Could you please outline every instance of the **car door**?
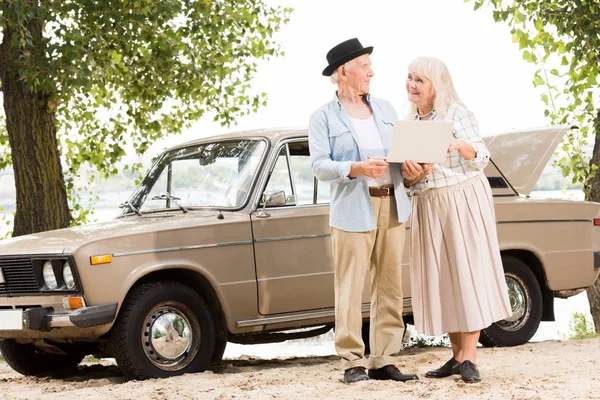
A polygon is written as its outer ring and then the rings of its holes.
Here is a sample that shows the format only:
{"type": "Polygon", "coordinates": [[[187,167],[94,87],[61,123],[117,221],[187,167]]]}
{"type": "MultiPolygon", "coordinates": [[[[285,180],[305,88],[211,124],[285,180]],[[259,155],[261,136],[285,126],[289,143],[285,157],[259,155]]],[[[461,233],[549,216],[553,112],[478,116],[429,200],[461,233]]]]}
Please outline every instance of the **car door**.
{"type": "Polygon", "coordinates": [[[259,312],[264,315],[329,308],[334,308],[333,278],[334,274],[329,223],[329,185],[318,182],[311,171],[307,137],[282,142],[275,150],[277,155],[269,168],[269,179],[263,191],[266,195],[277,193],[277,201],[272,201],[263,208],[264,202],[260,204],[258,210],[251,214],[255,246],[256,269],[258,282],[259,312]]]}

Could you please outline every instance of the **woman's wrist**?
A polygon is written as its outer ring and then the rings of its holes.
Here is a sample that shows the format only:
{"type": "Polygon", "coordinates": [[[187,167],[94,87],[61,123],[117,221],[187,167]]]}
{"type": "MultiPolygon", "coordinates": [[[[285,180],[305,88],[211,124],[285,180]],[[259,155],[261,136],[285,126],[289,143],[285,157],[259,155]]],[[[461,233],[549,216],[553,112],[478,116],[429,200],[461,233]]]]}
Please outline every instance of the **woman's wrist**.
{"type": "Polygon", "coordinates": [[[411,179],[404,177],[404,178],[403,182],[405,187],[409,187],[417,183],[421,180],[424,175],[422,174],[421,174],[411,179]]]}

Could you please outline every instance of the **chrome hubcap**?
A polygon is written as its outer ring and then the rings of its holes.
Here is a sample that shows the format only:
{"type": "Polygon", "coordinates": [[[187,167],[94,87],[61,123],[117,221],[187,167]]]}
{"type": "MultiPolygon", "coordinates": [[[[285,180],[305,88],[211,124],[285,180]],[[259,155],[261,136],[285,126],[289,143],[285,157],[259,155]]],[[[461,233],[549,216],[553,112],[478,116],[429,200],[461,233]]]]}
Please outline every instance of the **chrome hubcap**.
{"type": "Polygon", "coordinates": [[[146,355],[151,362],[156,366],[165,370],[178,370],[184,368],[193,358],[191,352],[193,343],[200,339],[194,337],[194,330],[186,314],[178,308],[167,305],[159,305],[152,310],[147,316],[142,333],[142,344],[146,355]]]}
{"type": "Polygon", "coordinates": [[[511,317],[497,323],[499,327],[507,331],[517,331],[525,325],[529,317],[531,310],[531,297],[525,284],[520,277],[511,273],[506,273],[505,276],[509,299],[512,312],[511,317]]]}

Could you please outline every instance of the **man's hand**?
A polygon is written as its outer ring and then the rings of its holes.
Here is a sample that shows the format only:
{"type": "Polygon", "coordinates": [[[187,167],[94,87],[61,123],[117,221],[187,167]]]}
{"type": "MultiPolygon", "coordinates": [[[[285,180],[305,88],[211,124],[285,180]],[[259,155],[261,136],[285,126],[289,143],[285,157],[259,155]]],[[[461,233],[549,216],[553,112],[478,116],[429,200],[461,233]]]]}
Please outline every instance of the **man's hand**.
{"type": "Polygon", "coordinates": [[[350,172],[349,177],[354,178],[360,176],[365,176],[376,179],[380,177],[385,171],[388,167],[387,161],[383,158],[369,158],[368,160],[360,162],[353,163],[350,172]]]}

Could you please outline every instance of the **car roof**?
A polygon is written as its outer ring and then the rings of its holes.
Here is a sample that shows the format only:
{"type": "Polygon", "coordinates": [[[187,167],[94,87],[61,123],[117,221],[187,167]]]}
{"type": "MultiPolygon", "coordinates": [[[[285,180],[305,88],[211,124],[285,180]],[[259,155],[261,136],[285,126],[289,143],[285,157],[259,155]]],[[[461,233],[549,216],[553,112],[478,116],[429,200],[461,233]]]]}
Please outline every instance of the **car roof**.
{"type": "Polygon", "coordinates": [[[186,147],[210,142],[252,138],[262,138],[266,139],[273,145],[285,138],[301,136],[306,136],[308,131],[306,128],[273,128],[271,129],[263,129],[247,130],[216,135],[201,138],[176,145],[165,150],[165,152],[186,147]]]}

